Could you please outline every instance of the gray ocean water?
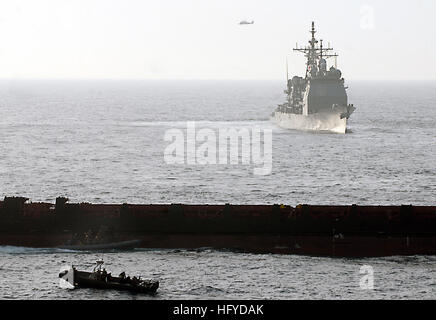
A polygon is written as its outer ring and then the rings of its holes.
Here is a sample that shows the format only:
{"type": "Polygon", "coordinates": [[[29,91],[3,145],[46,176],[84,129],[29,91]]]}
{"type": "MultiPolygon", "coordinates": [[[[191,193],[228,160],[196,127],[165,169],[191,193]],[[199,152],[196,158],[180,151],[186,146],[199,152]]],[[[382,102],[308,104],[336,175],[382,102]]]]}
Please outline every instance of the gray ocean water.
{"type": "MultiPolygon", "coordinates": [[[[33,201],[53,201],[59,195],[68,196],[72,202],[117,203],[211,203],[268,204],[281,203],[398,205],[402,204],[435,205],[436,185],[436,82],[350,82],[349,99],[358,108],[348,123],[348,133],[344,135],[293,131],[280,129],[270,122],[269,116],[277,104],[283,102],[284,83],[279,81],[95,81],[1,80],[0,85],[0,196],[17,195],[29,197],[33,201]],[[169,129],[185,129],[188,121],[195,121],[197,128],[264,128],[273,131],[272,157],[272,174],[264,176],[253,175],[253,165],[169,165],[164,162],[165,132],[169,129]]],[[[249,298],[436,298],[436,257],[398,257],[353,260],[277,255],[254,255],[205,249],[196,251],[157,250],[106,253],[102,254],[113,274],[125,269],[127,273],[149,275],[161,279],[158,299],[249,298]],[[359,286],[359,268],[366,263],[374,267],[375,290],[361,290],[359,286]]],[[[24,298],[85,299],[94,298],[137,299],[146,297],[115,292],[97,292],[93,290],[65,291],[57,288],[57,274],[62,264],[71,263],[88,269],[100,254],[8,247],[0,247],[0,298],[24,298]]]]}

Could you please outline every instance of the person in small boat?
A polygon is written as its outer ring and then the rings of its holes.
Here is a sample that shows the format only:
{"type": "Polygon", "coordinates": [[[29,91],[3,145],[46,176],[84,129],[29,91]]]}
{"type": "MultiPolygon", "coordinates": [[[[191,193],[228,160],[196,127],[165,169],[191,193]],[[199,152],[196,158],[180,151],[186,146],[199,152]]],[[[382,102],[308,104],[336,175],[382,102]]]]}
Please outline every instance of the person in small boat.
{"type": "Polygon", "coordinates": [[[107,282],[107,272],[105,268],[104,267],[100,274],[101,279],[107,282]]]}
{"type": "Polygon", "coordinates": [[[139,279],[135,276],[134,276],[131,281],[131,284],[135,286],[138,285],[139,285],[139,279]]]}
{"type": "Polygon", "coordinates": [[[124,271],[119,274],[120,282],[123,283],[130,283],[131,280],[129,276],[126,277],[126,273],[124,271]]]}

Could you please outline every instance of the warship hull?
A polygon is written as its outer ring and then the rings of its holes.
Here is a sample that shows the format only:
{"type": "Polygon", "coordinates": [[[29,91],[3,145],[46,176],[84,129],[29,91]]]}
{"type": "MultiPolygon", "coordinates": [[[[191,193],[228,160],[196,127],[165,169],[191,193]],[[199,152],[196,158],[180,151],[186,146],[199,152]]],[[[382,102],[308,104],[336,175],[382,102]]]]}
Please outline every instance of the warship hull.
{"type": "Polygon", "coordinates": [[[340,113],[318,113],[306,115],[289,113],[280,112],[276,111],[273,115],[272,120],[280,127],[286,129],[309,131],[323,131],[343,134],[346,132],[347,120],[345,117],[341,119],[340,113]]]}

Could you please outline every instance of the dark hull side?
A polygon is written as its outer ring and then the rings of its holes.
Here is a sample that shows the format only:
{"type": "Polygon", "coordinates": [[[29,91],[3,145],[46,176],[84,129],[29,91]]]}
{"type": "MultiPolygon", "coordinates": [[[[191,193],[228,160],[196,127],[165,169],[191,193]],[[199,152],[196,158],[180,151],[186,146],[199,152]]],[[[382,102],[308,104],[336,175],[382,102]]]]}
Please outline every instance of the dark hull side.
{"type": "MultiPolygon", "coordinates": [[[[407,236],[403,237],[377,236],[345,236],[341,238],[319,235],[294,236],[288,235],[275,235],[261,234],[257,235],[241,234],[167,234],[163,235],[150,234],[141,236],[142,240],[136,248],[157,249],[202,249],[211,248],[220,250],[237,251],[264,254],[268,253],[340,257],[376,257],[400,255],[436,255],[436,236],[407,236]]],[[[57,247],[66,240],[64,234],[54,235],[40,236],[36,235],[28,236],[14,235],[0,236],[0,244],[5,245],[44,248],[57,247]]],[[[135,235],[137,239],[140,235],[135,235]]]]}
{"type": "Polygon", "coordinates": [[[128,240],[124,241],[107,243],[96,244],[82,245],[62,245],[57,248],[61,249],[81,251],[90,251],[113,250],[128,250],[140,247],[142,241],[140,240],[128,240]]]}
{"type": "Polygon", "coordinates": [[[304,205],[295,207],[280,205],[137,205],[68,204],[58,199],[56,205],[45,203],[25,203],[23,198],[8,198],[0,202],[0,245],[10,245],[34,247],[58,247],[66,243],[74,233],[79,233],[91,229],[96,230],[103,225],[114,229],[120,241],[136,239],[140,240],[139,248],[177,248],[195,249],[207,247],[216,249],[235,250],[259,253],[277,253],[345,257],[359,257],[405,255],[436,255],[436,206],[316,206],[304,205]]]}

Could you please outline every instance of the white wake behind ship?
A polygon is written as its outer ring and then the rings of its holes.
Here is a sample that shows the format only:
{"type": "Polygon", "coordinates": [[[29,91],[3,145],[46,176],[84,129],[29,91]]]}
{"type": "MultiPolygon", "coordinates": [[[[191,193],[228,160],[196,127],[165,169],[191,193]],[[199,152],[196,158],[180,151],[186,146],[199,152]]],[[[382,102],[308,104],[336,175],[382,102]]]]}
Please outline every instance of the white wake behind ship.
{"type": "Polygon", "coordinates": [[[311,31],[312,37],[309,41],[309,46],[302,48],[295,48],[294,50],[305,54],[307,60],[306,77],[295,76],[291,79],[287,78],[287,90],[284,91],[287,95],[287,101],[283,104],[279,105],[273,114],[272,119],[279,126],[287,129],[325,131],[340,133],[346,133],[347,121],[356,108],[353,105],[348,103],[348,99],[341,71],[335,66],[327,67],[327,59],[339,56],[335,53],[330,53],[333,49],[328,46],[327,48],[323,47],[323,42],[315,39],[315,27],[313,21],[311,31]]]}

